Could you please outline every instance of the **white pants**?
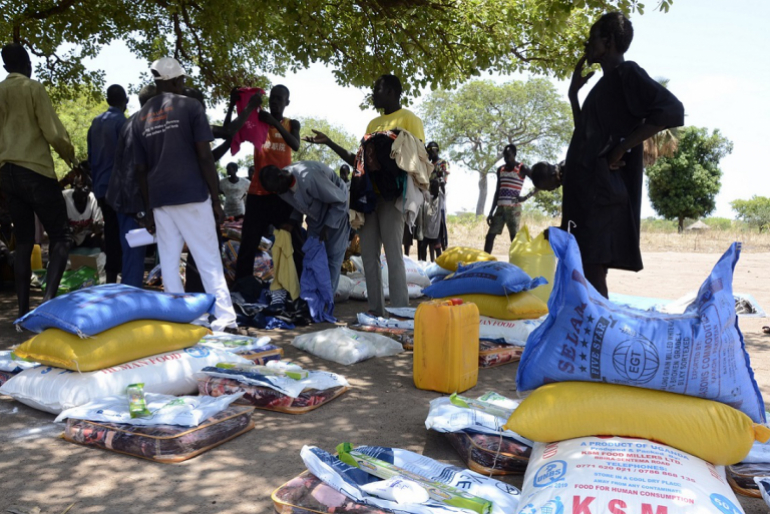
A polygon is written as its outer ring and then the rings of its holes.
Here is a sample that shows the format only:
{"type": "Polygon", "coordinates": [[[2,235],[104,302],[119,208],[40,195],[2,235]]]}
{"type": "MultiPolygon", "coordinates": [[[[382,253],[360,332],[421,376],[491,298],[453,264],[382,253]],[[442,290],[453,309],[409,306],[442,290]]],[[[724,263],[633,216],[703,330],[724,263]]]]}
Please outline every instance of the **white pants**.
{"type": "Polygon", "coordinates": [[[229,290],[225,280],[221,256],[219,250],[217,230],[210,197],[203,202],[161,207],[153,209],[164,290],[170,293],[184,293],[184,288],[179,273],[179,265],[184,244],[186,243],[195,260],[205,291],[216,297],[214,312],[216,319],[212,324],[212,330],[218,330],[236,326],[236,318],[229,290]]]}

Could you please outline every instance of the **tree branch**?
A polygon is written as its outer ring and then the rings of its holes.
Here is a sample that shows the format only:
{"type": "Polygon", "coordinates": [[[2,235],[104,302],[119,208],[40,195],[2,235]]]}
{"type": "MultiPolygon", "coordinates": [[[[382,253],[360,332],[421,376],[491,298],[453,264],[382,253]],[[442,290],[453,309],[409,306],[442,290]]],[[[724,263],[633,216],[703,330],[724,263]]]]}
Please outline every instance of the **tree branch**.
{"type": "Polygon", "coordinates": [[[58,4],[47,9],[39,11],[34,11],[28,7],[22,14],[23,17],[30,19],[35,19],[42,20],[54,15],[60,14],[64,12],[80,0],[63,0],[58,4]]]}

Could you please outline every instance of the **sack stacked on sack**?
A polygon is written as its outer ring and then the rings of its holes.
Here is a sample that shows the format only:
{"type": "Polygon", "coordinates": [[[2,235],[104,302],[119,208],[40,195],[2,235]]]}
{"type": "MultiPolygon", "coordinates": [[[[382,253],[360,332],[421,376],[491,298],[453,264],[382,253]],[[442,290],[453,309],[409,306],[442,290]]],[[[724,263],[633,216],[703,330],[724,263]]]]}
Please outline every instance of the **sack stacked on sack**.
{"type": "Polygon", "coordinates": [[[38,409],[54,413],[84,404],[99,397],[124,394],[126,386],[135,383],[144,383],[146,392],[169,394],[189,394],[197,389],[194,373],[205,366],[231,360],[248,362],[228,352],[193,346],[209,333],[208,329],[190,323],[209,311],[214,301],[213,296],[202,294],[169,294],[154,292],[117,284],[111,284],[76,291],[47,302],[17,321],[19,325],[38,334],[18,347],[15,352],[19,357],[39,362],[41,366],[23,371],[3,385],[0,392],[38,409]]]}
{"type": "Polygon", "coordinates": [[[605,299],[585,280],[577,244],[572,236],[558,229],[550,229],[549,240],[559,260],[547,320],[530,335],[517,375],[517,388],[522,391],[537,389],[512,416],[507,427],[536,441],[548,442],[585,436],[608,435],[648,438],[663,442],[716,464],[730,464],[740,461],[748,452],[755,438],[765,438],[764,430],[755,424],[765,422],[764,404],[753,376],[732,300],[732,273],[739,256],[739,247],[736,243],[723,255],[701,287],[696,300],[680,315],[640,311],[615,305],[605,299]],[[561,414],[574,412],[574,422],[554,424],[558,431],[546,430],[538,410],[543,402],[561,414]],[[626,426],[619,421],[632,421],[626,426]]]}
{"type": "Polygon", "coordinates": [[[440,299],[459,298],[477,305],[481,315],[503,320],[536,319],[547,313],[547,304],[528,291],[546,283],[542,277],[532,278],[516,266],[508,263],[492,261],[482,261],[465,265],[459,264],[456,272],[424,289],[422,293],[429,297],[440,299]]]}
{"type": "Polygon", "coordinates": [[[547,319],[529,338],[517,375],[518,390],[534,390],[510,417],[505,427],[537,442],[524,480],[524,512],[546,511],[583,512],[659,512],[742,511],[727,483],[724,466],[743,460],[756,440],[766,441],[770,432],[764,425],[764,405],[755,382],[738,324],[732,297],[732,274],[741,249],[736,243],[721,258],[684,314],[676,315],[642,311],[616,305],[601,297],[584,278],[579,252],[573,236],[552,228],[548,237],[559,261],[547,319]]]}

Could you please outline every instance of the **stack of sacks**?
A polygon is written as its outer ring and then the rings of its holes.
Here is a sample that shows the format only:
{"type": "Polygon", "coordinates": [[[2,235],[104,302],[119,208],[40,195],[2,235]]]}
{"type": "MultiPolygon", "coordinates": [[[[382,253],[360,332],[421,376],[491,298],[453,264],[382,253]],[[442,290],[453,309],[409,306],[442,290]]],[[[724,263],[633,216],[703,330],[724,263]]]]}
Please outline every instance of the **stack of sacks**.
{"type": "MultiPolygon", "coordinates": [[[[422,296],[422,289],[430,285],[431,282],[423,268],[415,261],[406,256],[403,256],[405,268],[408,293],[410,298],[418,298],[422,296]]],[[[351,259],[356,268],[356,273],[347,275],[353,280],[353,285],[348,297],[359,300],[366,300],[368,296],[365,279],[363,262],[360,256],[352,256],[351,259]]],[[[388,267],[385,255],[380,255],[380,263],[384,297],[389,300],[389,282],[388,267]]]]}
{"type": "Polygon", "coordinates": [[[765,425],[764,404],[754,378],[738,325],[732,295],[732,275],[741,247],[735,243],[722,257],[700,289],[696,299],[682,315],[653,313],[612,305],[585,280],[575,238],[561,230],[551,229],[548,237],[559,261],[547,320],[530,336],[517,374],[517,390],[534,391],[511,416],[504,427],[536,442],[524,482],[523,500],[532,504],[532,509],[573,505],[573,512],[602,511],[621,507],[629,512],[656,512],[657,508],[671,512],[711,512],[714,505],[721,512],[742,512],[732,491],[727,486],[724,466],[740,462],[749,452],[755,440],[767,441],[770,431],[765,425]]]}
{"type": "Polygon", "coordinates": [[[248,365],[244,366],[233,366],[225,365],[206,367],[197,374],[199,394],[216,397],[225,395],[238,394],[243,396],[236,403],[248,405],[261,409],[293,414],[302,414],[313,410],[329,402],[343,394],[349,389],[349,384],[343,376],[323,371],[306,371],[296,365],[283,361],[271,361],[265,366],[248,365]]]}
{"type": "Polygon", "coordinates": [[[206,335],[200,340],[199,344],[208,347],[230,352],[248,360],[257,365],[263,365],[270,361],[279,360],[283,357],[283,349],[275,345],[271,344],[271,338],[266,336],[258,337],[243,336],[216,331],[211,334],[206,335]]]}
{"type": "Polygon", "coordinates": [[[241,395],[222,396],[218,398],[206,397],[179,397],[150,393],[145,395],[145,414],[140,416],[132,413],[126,395],[105,397],[65,411],[56,418],[56,422],[66,422],[63,439],[81,445],[113,451],[163,463],[173,463],[187,460],[255,428],[251,416],[254,407],[231,406],[241,395]]]}
{"type": "Polygon", "coordinates": [[[38,365],[38,363],[28,361],[19,357],[9,350],[7,351],[0,351],[0,387],[14,376],[23,370],[32,368],[38,365]]]}
{"type": "Polygon", "coordinates": [[[481,329],[485,324],[494,331],[505,332],[508,324],[521,320],[532,320],[533,328],[541,323],[534,321],[547,313],[547,305],[529,291],[538,287],[546,282],[542,277],[533,279],[519,268],[509,263],[490,261],[481,261],[467,265],[459,264],[456,272],[424,289],[423,293],[428,297],[442,299],[457,298],[476,304],[482,317],[480,321],[480,368],[492,367],[519,361],[523,350],[510,345],[524,346],[526,339],[511,342],[508,338],[491,338],[483,333],[491,331],[481,329]]]}
{"type": "Polygon", "coordinates": [[[474,401],[454,394],[449,397],[437,398],[431,401],[429,413],[425,423],[427,429],[444,433],[469,469],[487,475],[522,474],[527,466],[533,442],[509,430],[502,428],[511,414],[519,406],[519,401],[510,399],[493,392],[488,392],[474,401]]]}
{"type": "Polygon", "coordinates": [[[170,294],[153,292],[118,284],[110,284],[76,291],[47,302],[17,321],[20,326],[39,334],[18,347],[15,352],[19,357],[38,362],[43,365],[20,372],[1,387],[0,392],[32,407],[54,413],[84,404],[96,398],[123,394],[128,384],[143,383],[147,392],[178,395],[191,393],[197,390],[194,372],[221,361],[250,362],[228,352],[196,345],[210,330],[190,323],[210,311],[214,301],[213,296],[202,294],[170,294]]]}
{"type": "Polygon", "coordinates": [[[459,265],[456,272],[442,280],[424,289],[423,293],[430,298],[441,299],[459,298],[466,302],[471,302],[477,305],[481,315],[503,320],[536,319],[546,314],[547,310],[545,303],[528,291],[545,283],[545,279],[541,277],[533,279],[515,265],[502,262],[477,262],[467,265],[459,265]]]}

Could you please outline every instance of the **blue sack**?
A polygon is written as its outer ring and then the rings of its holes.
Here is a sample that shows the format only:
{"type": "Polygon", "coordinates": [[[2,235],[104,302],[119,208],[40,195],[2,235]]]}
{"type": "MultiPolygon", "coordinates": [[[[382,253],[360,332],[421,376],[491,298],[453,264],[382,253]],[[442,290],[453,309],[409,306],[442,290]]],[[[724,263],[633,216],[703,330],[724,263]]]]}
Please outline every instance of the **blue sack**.
{"type": "Polygon", "coordinates": [[[95,335],[127,322],[144,319],[181,323],[190,323],[211,310],[215,301],[215,296],[201,293],[185,293],[175,294],[150,291],[122,284],[106,284],[79,290],[57,297],[44,303],[15,322],[19,326],[32,332],[39,333],[48,328],[57,328],[83,337],[95,335]]]}
{"type": "Polygon", "coordinates": [[[487,294],[501,296],[530,290],[547,283],[546,279],[540,277],[533,279],[525,272],[515,265],[504,262],[494,261],[484,261],[459,266],[457,271],[443,280],[423,289],[423,294],[432,298],[442,298],[455,295],[470,294],[487,294]]]}
{"type": "Polygon", "coordinates": [[[549,240],[558,260],[554,288],[548,303],[549,316],[529,337],[517,373],[517,389],[521,391],[533,390],[547,383],[570,381],[603,382],[633,386],[703,398],[724,403],[742,411],[758,424],[765,421],[764,403],[756,383],[738,324],[732,289],[733,271],[740,255],[740,244],[735,242],[720,259],[702,285],[696,297],[683,314],[667,314],[640,310],[614,304],[600,295],[585,279],[578,247],[574,237],[561,230],[550,228],[549,240]]]}

